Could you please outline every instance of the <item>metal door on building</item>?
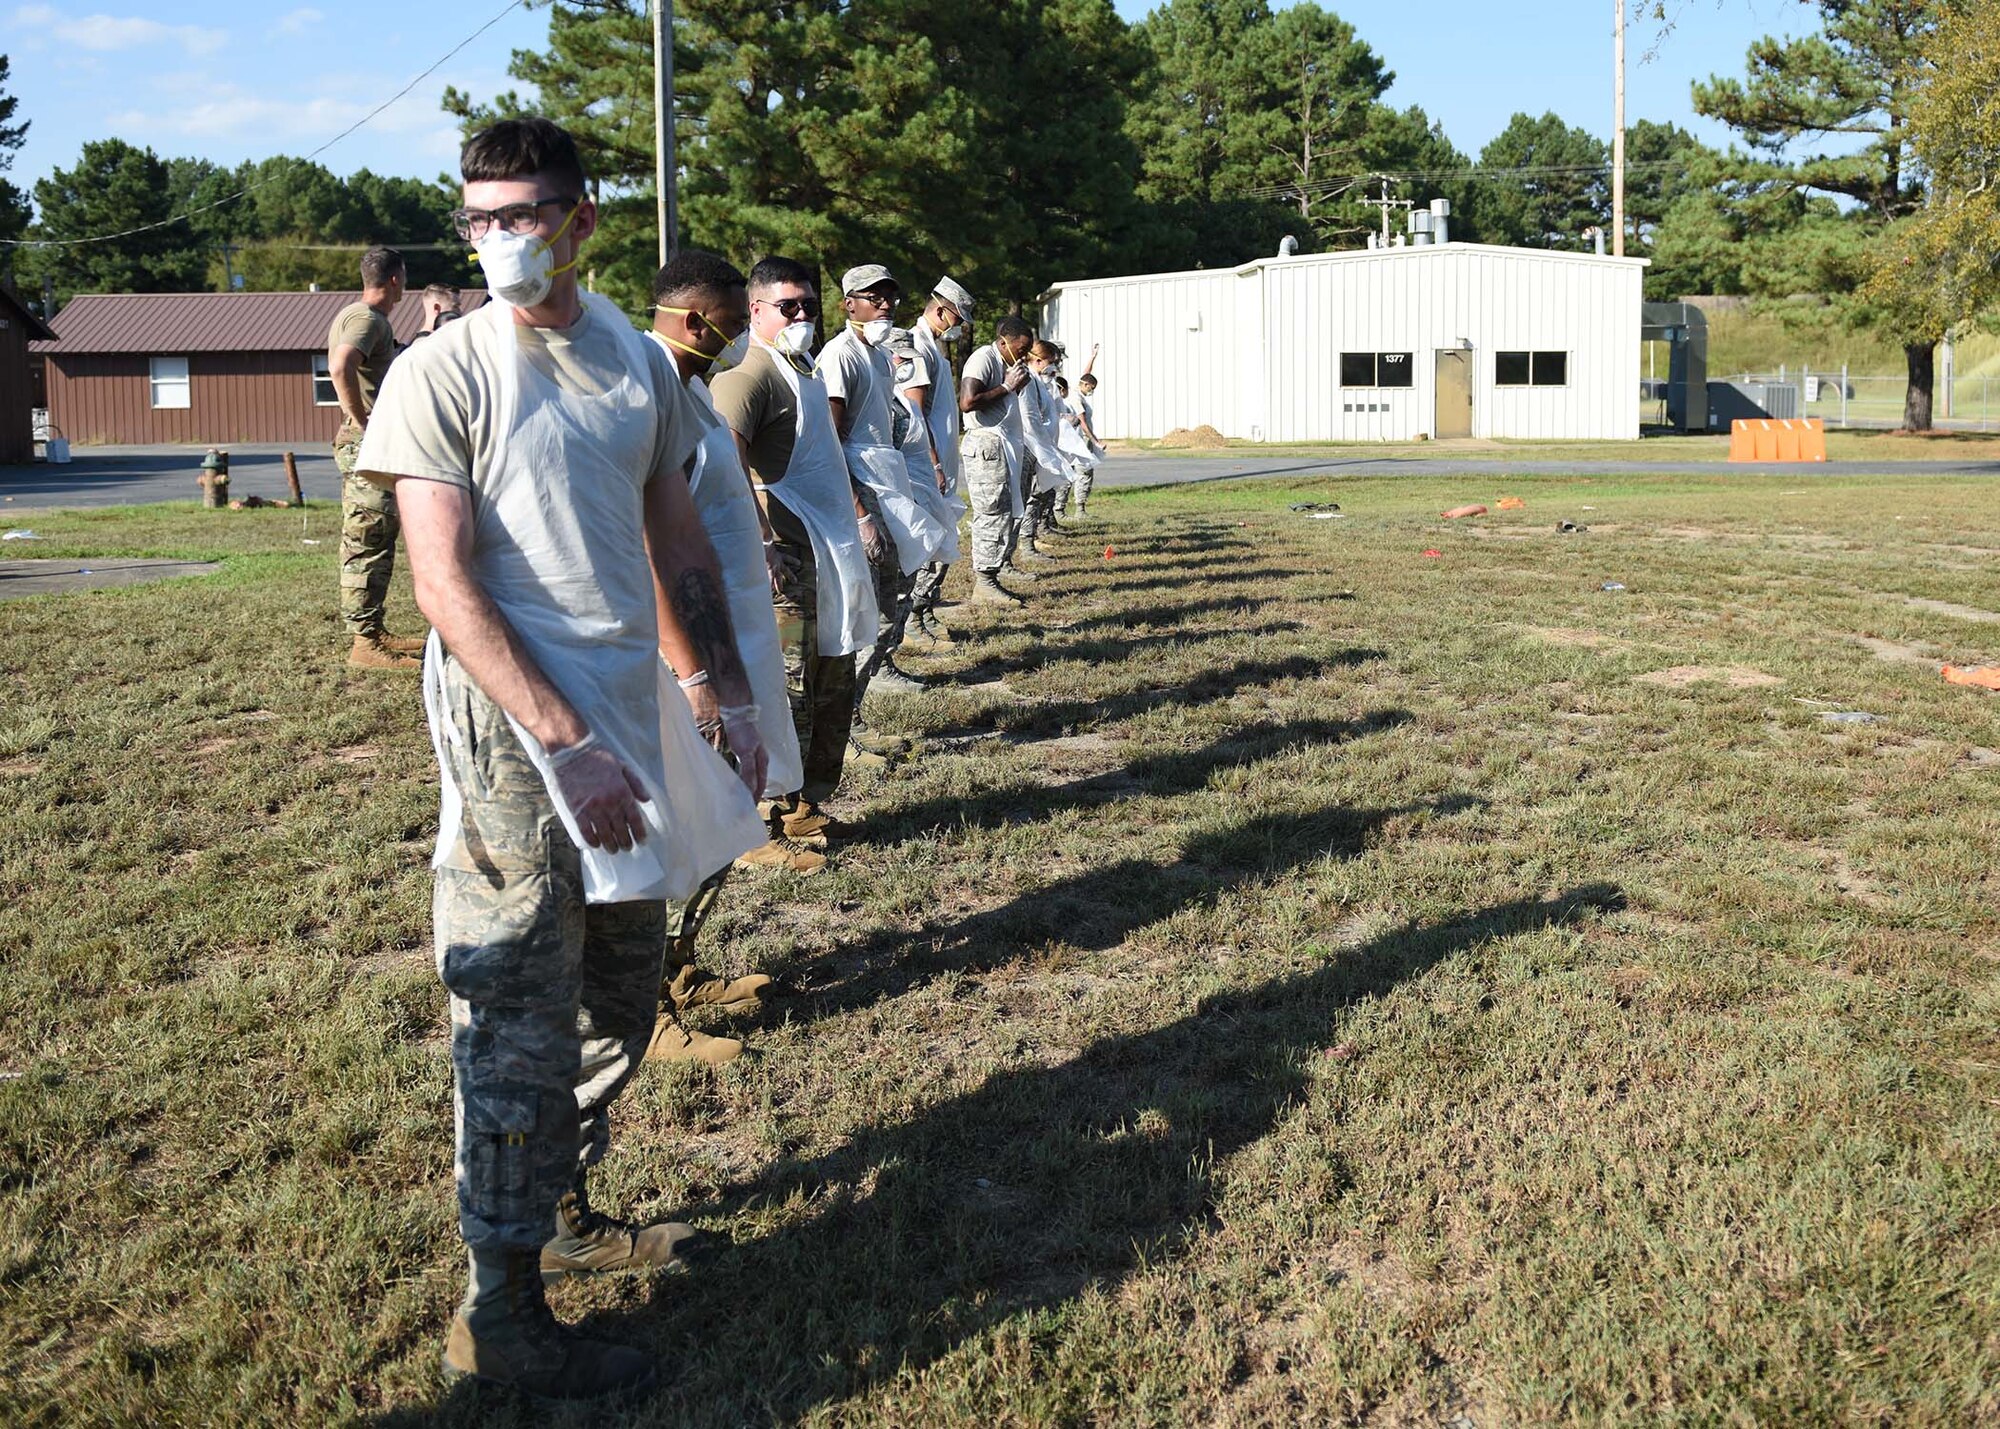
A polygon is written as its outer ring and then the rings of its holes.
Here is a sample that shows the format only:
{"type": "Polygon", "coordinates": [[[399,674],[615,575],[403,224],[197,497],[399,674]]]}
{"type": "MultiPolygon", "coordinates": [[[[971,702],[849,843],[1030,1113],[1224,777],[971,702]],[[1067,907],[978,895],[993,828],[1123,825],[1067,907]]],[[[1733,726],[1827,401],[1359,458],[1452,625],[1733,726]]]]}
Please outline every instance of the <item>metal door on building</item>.
{"type": "Polygon", "coordinates": [[[1467,438],[1473,435],[1472,410],[1472,371],[1470,354],[1462,349],[1436,350],[1434,393],[1435,414],[1434,435],[1436,439],[1467,438]]]}

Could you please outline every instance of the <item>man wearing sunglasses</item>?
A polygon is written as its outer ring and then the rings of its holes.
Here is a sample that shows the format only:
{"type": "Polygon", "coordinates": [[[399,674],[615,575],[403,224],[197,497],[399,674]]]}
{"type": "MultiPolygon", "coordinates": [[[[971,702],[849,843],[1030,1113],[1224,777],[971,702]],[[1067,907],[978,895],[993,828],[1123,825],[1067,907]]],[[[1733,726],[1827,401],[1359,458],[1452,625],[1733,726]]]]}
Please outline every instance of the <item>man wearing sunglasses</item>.
{"type": "Polygon", "coordinates": [[[656,1378],[652,1356],[585,1337],[556,1323],[542,1296],[544,1277],[682,1264],[695,1233],[684,1224],[624,1224],[591,1208],[583,1179],[609,1146],[609,1106],[638,1069],[654,1029],[667,931],[666,895],[689,893],[681,863],[729,859],[757,841],[752,787],[761,789],[766,761],[716,559],[692,505],[686,476],[698,432],[677,372],[613,305],[578,288],[576,256],[598,221],[573,139],[544,118],[497,122],[464,146],[458,231],[474,243],[493,303],[409,349],[391,370],[369,424],[358,469],[397,491],[418,603],[435,629],[424,666],[426,704],[442,779],[433,907],[438,971],[450,994],[459,1228],[470,1254],[469,1284],[444,1346],[444,1370],[559,1400],[643,1393],[656,1378]],[[680,639],[712,681],[743,784],[706,748],[668,777],[664,730],[673,713],[658,649],[680,639]],[[656,607],[656,588],[668,593],[670,632],[656,607]]]}
{"type": "Polygon", "coordinates": [[[874,643],[879,617],[856,504],[825,387],[811,356],[820,309],[811,268],[775,255],[758,262],[748,276],[751,346],[742,363],[713,377],[709,386],[716,410],[734,433],[742,465],[749,473],[772,534],[770,575],[803,774],[800,788],[765,805],[771,842],[739,858],[741,864],[810,872],[824,861],[819,852],[844,831],[822,807],[834,794],[848,764],[855,689],[855,654],[874,643]]]}

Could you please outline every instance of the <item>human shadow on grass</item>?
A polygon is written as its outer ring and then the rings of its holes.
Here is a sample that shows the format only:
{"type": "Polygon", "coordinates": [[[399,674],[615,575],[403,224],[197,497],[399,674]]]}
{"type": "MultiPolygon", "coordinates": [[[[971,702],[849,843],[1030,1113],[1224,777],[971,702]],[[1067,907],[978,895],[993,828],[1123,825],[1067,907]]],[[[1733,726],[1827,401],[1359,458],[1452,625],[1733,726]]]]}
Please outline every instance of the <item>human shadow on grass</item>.
{"type": "Polygon", "coordinates": [[[1112,628],[1119,629],[1171,627],[1180,622],[1224,613],[1247,616],[1277,602],[1264,596],[1226,596],[1127,608],[1086,617],[1060,625],[1051,623],[1047,628],[1052,631],[1075,632],[1112,628]]]}
{"type": "Polygon", "coordinates": [[[1367,647],[1349,647],[1321,655],[1300,655],[1244,661],[1201,671],[1187,679],[1165,684],[1142,686],[1092,698],[1025,701],[988,707],[974,721],[976,726],[1013,734],[1054,734],[1088,724],[1113,723],[1153,709],[1170,706],[1190,707],[1228,698],[1241,691],[1285,681],[1311,680],[1336,669],[1357,667],[1384,658],[1383,650],[1367,647]]]}
{"type": "MultiPolygon", "coordinates": [[[[659,1282],[649,1303],[588,1315],[586,1333],[651,1348],[658,1356],[663,1389],[631,1422],[650,1424],[790,1423],[955,1353],[1006,1320],[1058,1310],[1093,1290],[1113,1294],[1131,1276],[1198,1254],[1232,1174],[1230,1158],[1278,1130],[1324,1076],[1367,1076],[1369,1046],[1348,1048],[1335,1073],[1315,1072],[1338,1042],[1341,1015],[1489,942],[1615,911],[1625,902],[1616,886],[1592,885],[1482,908],[1434,926],[1403,925],[1296,974],[1204,999],[1187,1014],[1153,1030],[1102,1038],[1071,1059],[1004,1069],[972,1090],[854,1131],[829,1153],[784,1158],[701,1209],[712,1218],[743,1218],[739,1241],[692,1276],[659,1282]]],[[[1354,1187],[1361,1164],[1393,1164],[1395,1144],[1342,1142],[1298,1150],[1321,1159],[1302,1221],[1354,1187]]],[[[461,1391],[440,1407],[449,1422],[496,1422],[477,1396],[461,1391]]],[[[428,1422],[428,1410],[390,1414],[388,1424],[428,1422]]]]}
{"type": "Polygon", "coordinates": [[[1015,654],[983,656],[970,666],[950,672],[949,679],[975,681],[1039,669],[1058,662],[1083,661],[1095,666],[1114,665],[1152,648],[1173,645],[1189,645],[1225,640],[1252,639],[1305,631],[1306,626],[1295,620],[1280,620],[1249,626],[1163,630],[1140,635],[1063,638],[1072,632],[1057,626],[1040,631],[1035,642],[1015,654]]]}
{"type": "Polygon", "coordinates": [[[1316,719],[1249,725],[1197,750],[1145,755],[1122,763],[1113,769],[1065,781],[1014,785],[973,795],[956,795],[870,808],[850,841],[863,844],[893,844],[962,827],[994,828],[1023,823],[1037,823],[1068,810],[1097,807],[1144,795],[1167,796],[1202,789],[1218,771],[1241,767],[1297,747],[1332,747],[1407,724],[1415,717],[1407,711],[1396,708],[1373,711],[1351,719],[1316,719]]]}
{"type": "Polygon", "coordinates": [[[1224,830],[1194,836],[1171,863],[1132,856],[1051,882],[1004,904],[967,916],[935,918],[916,928],[884,928],[802,968],[775,968],[785,983],[805,995],[773,1004],[764,1013],[768,1021],[811,1022],[891,999],[947,973],[983,973],[1052,949],[1099,953],[1121,946],[1133,932],[1185,909],[1212,903],[1217,896],[1252,879],[1320,860],[1349,860],[1365,852],[1388,821],[1421,813],[1445,818],[1485,804],[1475,795],[1450,795],[1393,806],[1354,808],[1342,806],[1264,815],[1224,830]]]}
{"type": "MultiPolygon", "coordinates": [[[[1159,589],[1206,590],[1217,585],[1294,580],[1301,574],[1297,569],[1266,566],[1243,568],[1226,566],[1219,568],[1187,568],[1171,567],[1161,571],[1140,572],[1138,578],[1090,582],[1078,591],[1063,593],[1096,595],[1159,589]]],[[[1053,572],[1058,576],[1074,572],[1053,572]]]]}

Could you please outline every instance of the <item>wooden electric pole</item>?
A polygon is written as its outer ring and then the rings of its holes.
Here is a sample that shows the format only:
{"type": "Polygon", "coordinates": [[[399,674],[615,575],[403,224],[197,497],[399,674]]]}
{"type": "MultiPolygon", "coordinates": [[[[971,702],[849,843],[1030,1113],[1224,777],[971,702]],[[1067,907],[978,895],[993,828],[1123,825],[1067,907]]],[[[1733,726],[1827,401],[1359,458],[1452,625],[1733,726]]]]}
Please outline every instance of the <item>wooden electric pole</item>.
{"type": "Polygon", "coordinates": [[[671,0],[654,0],[651,7],[653,28],[656,167],[656,193],[659,261],[663,267],[677,248],[677,166],[675,160],[675,133],[672,106],[673,84],[673,65],[671,0]]]}
{"type": "Polygon", "coordinates": [[[1612,212],[1613,256],[1625,255],[1625,0],[1614,0],[1616,14],[1614,36],[1614,118],[1612,196],[1612,212]]]}

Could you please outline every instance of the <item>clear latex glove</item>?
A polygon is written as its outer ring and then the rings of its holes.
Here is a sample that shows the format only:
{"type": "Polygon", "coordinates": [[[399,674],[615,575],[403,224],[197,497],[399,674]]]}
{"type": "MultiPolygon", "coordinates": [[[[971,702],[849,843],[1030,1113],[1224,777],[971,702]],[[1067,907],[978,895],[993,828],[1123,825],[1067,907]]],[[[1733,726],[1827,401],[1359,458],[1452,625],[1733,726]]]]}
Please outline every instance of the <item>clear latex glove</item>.
{"type": "Polygon", "coordinates": [[[878,564],[886,558],[887,552],[886,542],[878,524],[872,517],[862,516],[858,522],[858,530],[865,555],[871,564],[878,564]]]}
{"type": "Polygon", "coordinates": [[[759,710],[755,704],[720,708],[719,714],[728,751],[736,759],[738,775],[754,798],[762,798],[769,764],[769,757],[756,726],[759,710]]]}
{"type": "Polygon", "coordinates": [[[637,776],[625,767],[613,752],[599,744],[592,733],[579,742],[547,754],[563,800],[587,845],[620,854],[645,840],[646,829],[638,804],[649,799],[637,776]]]}
{"type": "Polygon", "coordinates": [[[1002,385],[1005,390],[1011,393],[1017,393],[1024,388],[1032,375],[1025,363],[1014,365],[1008,369],[1002,385]]]}
{"type": "Polygon", "coordinates": [[[774,598],[783,596],[800,568],[800,563],[797,558],[783,551],[774,543],[767,542],[763,548],[772,591],[774,598]]]}

